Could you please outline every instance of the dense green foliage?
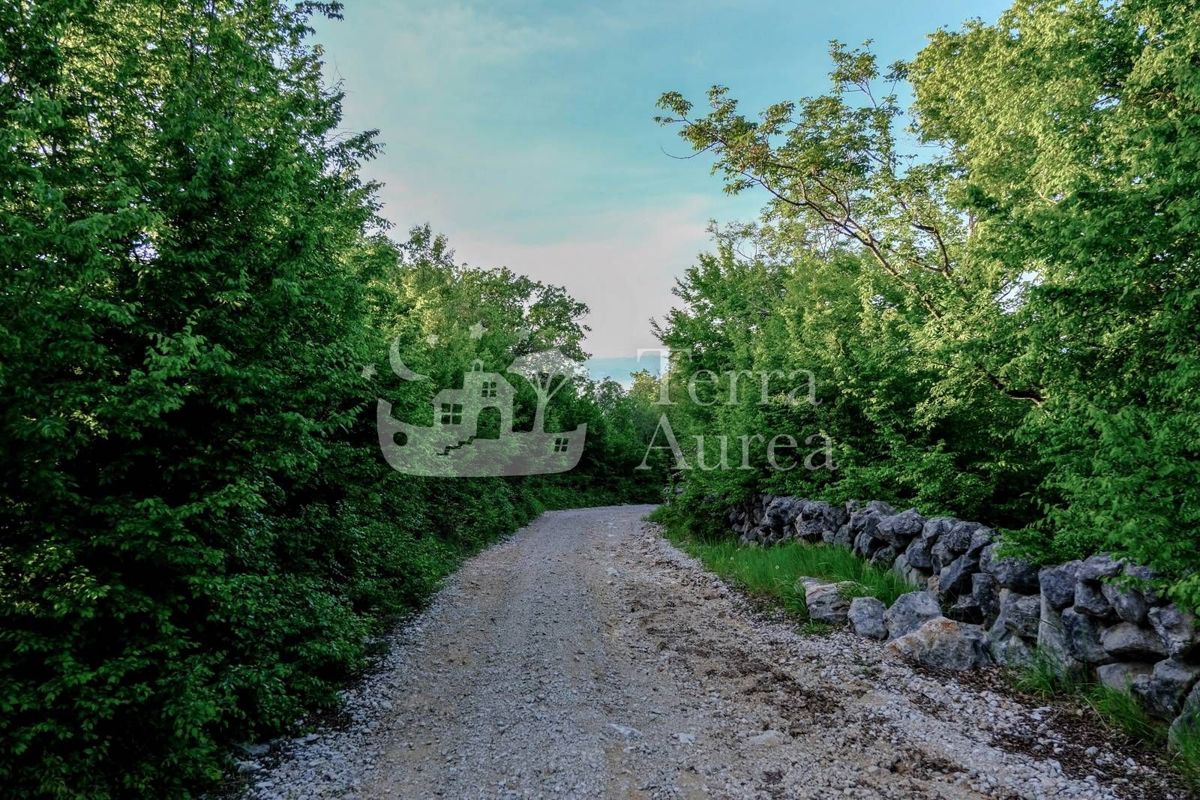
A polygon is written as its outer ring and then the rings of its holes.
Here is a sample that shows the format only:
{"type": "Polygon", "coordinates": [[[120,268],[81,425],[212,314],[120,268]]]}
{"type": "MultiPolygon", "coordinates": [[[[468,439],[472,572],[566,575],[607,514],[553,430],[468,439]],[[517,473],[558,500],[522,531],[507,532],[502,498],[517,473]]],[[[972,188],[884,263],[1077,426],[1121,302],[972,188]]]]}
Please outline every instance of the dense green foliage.
{"type": "Polygon", "coordinates": [[[833,87],[828,95],[773,106],[748,119],[720,86],[701,115],[678,92],[663,95],[660,105],[694,149],[711,153],[728,191],[763,190],[768,201],[759,224],[717,231],[715,251],[689,270],[677,289],[682,305],[659,328],[661,339],[676,352],[670,419],[685,451],[696,450],[698,433],[715,464],[716,435],[829,436],[836,469],[767,470],[759,442],[751,470],[689,470],[688,494],[718,507],[762,489],[824,499],[873,498],[915,504],[928,513],[949,512],[1007,527],[1009,544],[1048,560],[1107,550],[1159,569],[1176,599],[1200,607],[1200,221],[1200,10],[1193,3],[1168,0],[1019,2],[994,25],[971,22],[958,32],[938,31],[914,60],[881,71],[871,53],[833,46],[833,87]],[[685,382],[700,369],[721,373],[719,396],[728,394],[729,370],[813,371],[820,403],[796,402],[784,394],[804,379],[780,380],[766,399],[748,384],[736,403],[718,402],[706,383],[690,399],[685,382]],[[899,105],[894,86],[909,81],[915,100],[909,116],[899,105]]]}
{"type": "MultiPolygon", "coordinates": [[[[546,430],[588,422],[593,441],[577,471],[556,478],[439,480],[403,477],[383,463],[375,433],[375,398],[384,397],[419,425],[436,388],[456,387],[475,358],[500,372],[526,348],[555,346],[579,358],[584,308],[561,291],[504,271],[455,265],[443,242],[420,228],[404,246],[390,241],[358,166],[378,148],[371,135],[339,132],[340,94],[322,87],[320,51],[307,44],[309,14],[337,8],[266,0],[146,3],[129,0],[43,0],[0,4],[0,601],[0,786],[5,797],[180,797],[221,774],[229,745],[293,729],[307,712],[334,702],[337,686],[364,663],[373,633],[422,600],[465,554],[530,519],[543,505],[653,498],[653,476],[633,477],[646,427],[617,386],[578,381],[554,398],[546,430]],[[391,343],[432,381],[403,382],[388,369],[391,343]],[[466,330],[475,321],[487,327],[476,340],[466,330]]],[[[518,424],[533,415],[532,392],[517,397],[518,424]]]]}

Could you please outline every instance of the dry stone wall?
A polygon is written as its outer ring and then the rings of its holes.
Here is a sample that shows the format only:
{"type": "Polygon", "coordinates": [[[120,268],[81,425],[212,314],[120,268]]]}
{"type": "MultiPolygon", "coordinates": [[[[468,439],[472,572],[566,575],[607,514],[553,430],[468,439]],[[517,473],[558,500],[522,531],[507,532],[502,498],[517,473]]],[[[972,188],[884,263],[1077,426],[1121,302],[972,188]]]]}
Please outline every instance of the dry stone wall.
{"type": "Polygon", "coordinates": [[[933,667],[960,670],[1027,663],[1039,652],[1064,669],[1085,670],[1107,686],[1133,694],[1152,716],[1172,721],[1173,733],[1183,726],[1200,726],[1200,640],[1193,615],[1149,590],[1140,580],[1152,577],[1147,569],[1102,555],[1040,568],[1020,559],[997,556],[997,534],[983,524],[947,517],[925,517],[915,509],[897,510],[881,501],[840,505],[785,496],[761,495],[728,513],[728,522],[744,544],[768,545],[793,540],[843,545],[877,566],[893,569],[917,588],[888,607],[874,598],[845,599],[844,586],[807,577],[801,578],[812,619],[849,626],[861,635],[887,641],[887,647],[897,655],[933,667]]]}

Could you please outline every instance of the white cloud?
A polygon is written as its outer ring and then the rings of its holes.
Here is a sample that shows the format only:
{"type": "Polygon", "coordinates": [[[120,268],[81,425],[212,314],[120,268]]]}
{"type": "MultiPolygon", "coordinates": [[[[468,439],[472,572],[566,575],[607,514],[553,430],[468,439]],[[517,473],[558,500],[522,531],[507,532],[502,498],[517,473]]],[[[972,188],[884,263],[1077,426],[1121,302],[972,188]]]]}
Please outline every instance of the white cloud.
{"type": "Polygon", "coordinates": [[[571,294],[591,308],[587,322],[593,329],[584,347],[598,357],[633,356],[637,348],[658,346],[650,332],[649,318],[662,316],[672,306],[674,280],[707,246],[708,203],[705,198],[691,196],[678,205],[664,209],[632,209],[601,214],[594,221],[593,234],[547,243],[525,243],[502,239],[474,239],[470,234],[450,240],[460,259],[479,266],[509,266],[513,270],[545,282],[565,285],[571,294]]]}

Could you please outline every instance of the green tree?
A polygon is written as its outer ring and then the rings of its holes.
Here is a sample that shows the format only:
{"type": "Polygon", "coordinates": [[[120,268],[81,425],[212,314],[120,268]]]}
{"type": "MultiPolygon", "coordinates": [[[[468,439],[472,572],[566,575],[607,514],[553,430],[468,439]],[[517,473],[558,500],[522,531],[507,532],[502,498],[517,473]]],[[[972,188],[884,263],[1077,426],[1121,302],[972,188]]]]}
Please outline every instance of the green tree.
{"type": "Polygon", "coordinates": [[[1182,578],[1173,591],[1191,605],[1200,605],[1200,539],[1195,533],[1200,515],[1200,432],[1197,238],[1200,179],[1200,12],[1193,3],[1137,0],[1115,3],[1076,0],[1066,3],[1017,4],[993,26],[971,23],[958,33],[938,32],[912,66],[922,136],[945,145],[960,181],[964,207],[979,220],[978,251],[1010,275],[1025,275],[1026,286],[1012,318],[1026,333],[1012,359],[1012,370],[1041,385],[1048,403],[1023,429],[1053,467],[1040,495],[1048,510],[1047,539],[1029,539],[1058,557],[1104,549],[1121,553],[1182,578]]]}

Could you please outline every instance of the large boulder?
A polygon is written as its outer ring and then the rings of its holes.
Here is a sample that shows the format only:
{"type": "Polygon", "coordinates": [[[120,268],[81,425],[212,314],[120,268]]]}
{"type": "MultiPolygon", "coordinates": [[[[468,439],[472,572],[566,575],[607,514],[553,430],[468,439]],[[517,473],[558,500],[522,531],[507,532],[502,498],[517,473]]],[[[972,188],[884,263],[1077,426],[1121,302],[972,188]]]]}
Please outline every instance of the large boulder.
{"type": "Polygon", "coordinates": [[[943,617],[937,617],[922,624],[919,628],[891,641],[887,646],[889,652],[911,661],[933,668],[961,671],[981,668],[991,663],[990,644],[986,635],[979,626],[962,623],[943,617]]]}
{"type": "Polygon", "coordinates": [[[1066,607],[1074,602],[1079,569],[1083,562],[1077,561],[1071,561],[1060,565],[1042,568],[1038,573],[1040,589],[1042,594],[1053,609],[1058,610],[1066,607]]]}
{"type": "Polygon", "coordinates": [[[1076,609],[1067,608],[1060,613],[1069,651],[1074,658],[1087,664],[1107,664],[1114,660],[1113,656],[1106,651],[1101,643],[1101,633],[1093,617],[1079,613],[1076,609]]]}
{"type": "Polygon", "coordinates": [[[941,542],[945,543],[950,552],[957,556],[968,552],[971,546],[973,535],[982,527],[979,523],[963,521],[958,521],[941,538],[941,542]]]}
{"type": "Polygon", "coordinates": [[[885,620],[886,607],[878,598],[868,597],[857,597],[851,601],[848,613],[848,619],[854,631],[860,635],[877,639],[886,639],[889,634],[885,620]]]}
{"type": "Polygon", "coordinates": [[[886,612],[885,619],[889,638],[896,638],[912,632],[931,619],[941,617],[941,610],[935,595],[928,591],[915,591],[900,596],[886,612]]]}
{"type": "Polygon", "coordinates": [[[1149,676],[1135,679],[1132,685],[1134,694],[1150,714],[1163,719],[1171,719],[1180,713],[1184,699],[1200,679],[1200,665],[1188,664],[1177,659],[1166,659],[1155,664],[1149,676]]]}
{"type": "Polygon", "coordinates": [[[939,592],[943,598],[952,598],[970,590],[971,582],[971,576],[978,570],[978,559],[965,553],[939,571],[939,592]]]}
{"type": "Polygon", "coordinates": [[[1163,641],[1172,657],[1192,659],[1200,652],[1200,637],[1197,636],[1196,621],[1193,615],[1179,609],[1175,604],[1170,604],[1149,609],[1147,616],[1150,625],[1163,641]]]}
{"type": "Polygon", "coordinates": [[[1102,685],[1118,691],[1129,692],[1134,683],[1144,677],[1148,677],[1152,672],[1153,668],[1151,664],[1138,662],[1119,662],[1097,667],[1097,679],[1102,685]]]}
{"type": "Polygon", "coordinates": [[[855,586],[854,582],[841,582],[829,584],[805,584],[805,599],[809,617],[814,621],[832,624],[842,624],[847,621],[850,604],[850,599],[846,597],[847,590],[855,586]]]}
{"type": "Polygon", "coordinates": [[[892,566],[893,571],[909,584],[920,585],[925,582],[927,575],[914,567],[908,561],[907,552],[897,556],[892,566]]]}
{"type": "Polygon", "coordinates": [[[766,507],[763,517],[763,526],[778,532],[783,532],[792,530],[804,501],[794,497],[777,497],[766,507]]]}
{"type": "Polygon", "coordinates": [[[949,517],[935,517],[926,520],[921,531],[920,538],[932,547],[933,543],[952,528],[959,521],[949,517]]]}
{"type": "Polygon", "coordinates": [[[1077,612],[1101,619],[1115,618],[1112,607],[1104,595],[1099,584],[1092,581],[1079,581],[1076,586],[1073,606],[1077,612]]]}
{"type": "Polygon", "coordinates": [[[1119,618],[1123,621],[1139,625],[1145,622],[1149,608],[1149,603],[1144,593],[1139,589],[1114,583],[1106,583],[1101,586],[1101,591],[1105,600],[1119,618]]]}
{"type": "Polygon", "coordinates": [[[1104,631],[1100,640],[1104,650],[1117,659],[1129,661],[1137,660],[1156,661],[1168,656],[1168,649],[1160,636],[1152,630],[1129,623],[1122,622],[1104,631]]]}
{"type": "Polygon", "coordinates": [[[995,619],[999,609],[999,588],[994,576],[981,572],[972,574],[969,590],[961,594],[946,615],[954,620],[975,624],[985,624],[995,619]]]}
{"type": "Polygon", "coordinates": [[[1077,579],[1083,581],[1099,581],[1119,575],[1122,571],[1122,563],[1104,554],[1090,556],[1082,562],[1077,573],[1077,579]]]}
{"type": "Polygon", "coordinates": [[[880,520],[877,530],[880,537],[899,550],[905,548],[912,539],[921,533],[926,519],[919,514],[915,508],[911,508],[899,513],[887,516],[880,520]]]}
{"type": "Polygon", "coordinates": [[[1040,612],[1037,639],[1037,648],[1043,656],[1053,663],[1058,670],[1063,673],[1080,671],[1084,666],[1072,653],[1061,612],[1052,605],[1044,591],[1040,596],[1040,612]]]}
{"type": "Polygon", "coordinates": [[[1001,590],[999,600],[999,612],[992,627],[994,639],[1000,639],[1004,633],[1010,633],[1030,641],[1036,641],[1039,628],[1041,599],[1038,595],[1023,595],[1007,590],[1001,590]]]}
{"type": "Polygon", "coordinates": [[[910,543],[905,552],[906,563],[910,566],[927,572],[932,570],[932,557],[929,541],[924,538],[917,538],[910,543]]]}
{"type": "Polygon", "coordinates": [[[1040,588],[1037,569],[1029,562],[1023,559],[1014,557],[998,557],[995,553],[997,544],[989,544],[980,553],[980,569],[996,577],[1000,587],[1024,594],[1036,594],[1040,588]]]}

